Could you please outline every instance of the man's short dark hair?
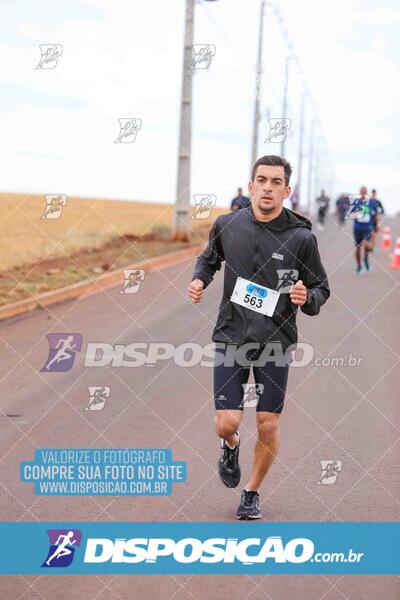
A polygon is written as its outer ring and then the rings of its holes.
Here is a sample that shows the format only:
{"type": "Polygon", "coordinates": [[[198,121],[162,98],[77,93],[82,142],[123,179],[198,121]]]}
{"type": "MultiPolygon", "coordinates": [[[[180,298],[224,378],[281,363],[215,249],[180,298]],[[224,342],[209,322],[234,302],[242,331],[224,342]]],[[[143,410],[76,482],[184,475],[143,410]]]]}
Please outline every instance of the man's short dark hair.
{"type": "Polygon", "coordinates": [[[253,167],[251,178],[254,182],[256,172],[259,165],[263,165],[274,166],[281,166],[284,168],[285,178],[285,185],[288,186],[289,184],[292,171],[292,168],[289,162],[285,159],[279,156],[275,155],[269,155],[261,157],[257,160],[253,167]]]}

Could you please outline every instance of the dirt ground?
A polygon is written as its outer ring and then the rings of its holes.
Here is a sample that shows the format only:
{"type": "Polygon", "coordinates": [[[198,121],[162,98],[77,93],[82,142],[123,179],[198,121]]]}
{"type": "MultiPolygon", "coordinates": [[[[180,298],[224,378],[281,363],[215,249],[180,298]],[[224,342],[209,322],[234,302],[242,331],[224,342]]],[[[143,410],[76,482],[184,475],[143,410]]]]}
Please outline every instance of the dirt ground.
{"type": "MultiPolygon", "coordinates": [[[[15,194],[0,194],[0,306],[28,298],[34,295],[94,277],[112,269],[122,268],[145,259],[187,247],[188,243],[171,241],[173,214],[173,205],[94,199],[69,198],[58,219],[42,219],[46,206],[44,196],[15,194]]],[[[207,219],[191,219],[193,232],[191,244],[207,239],[210,226],[217,216],[225,211],[214,208],[207,219]]]]}

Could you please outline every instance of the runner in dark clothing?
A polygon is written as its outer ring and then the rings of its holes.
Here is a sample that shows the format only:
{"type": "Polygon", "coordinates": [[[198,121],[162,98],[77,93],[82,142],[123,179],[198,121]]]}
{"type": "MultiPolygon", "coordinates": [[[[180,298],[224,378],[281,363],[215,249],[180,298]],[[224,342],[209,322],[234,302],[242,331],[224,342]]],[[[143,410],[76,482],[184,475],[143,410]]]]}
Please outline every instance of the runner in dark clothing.
{"type": "Polygon", "coordinates": [[[382,202],[377,198],[375,188],[371,192],[371,200],[374,200],[376,203],[377,213],[376,217],[371,234],[370,247],[370,252],[372,252],[375,246],[377,234],[379,232],[380,224],[380,219],[383,214],[384,216],[384,210],[382,202]]]}
{"type": "Polygon", "coordinates": [[[329,211],[330,200],[328,196],[326,196],[324,191],[322,188],[321,194],[316,200],[318,208],[318,213],[317,228],[321,231],[323,231],[325,226],[325,218],[329,211]]]}
{"type": "Polygon", "coordinates": [[[231,209],[232,211],[241,209],[242,208],[247,208],[250,204],[250,200],[248,197],[244,196],[243,197],[242,188],[238,188],[237,193],[238,191],[238,195],[231,202],[231,209]]]}
{"type": "Polygon", "coordinates": [[[264,156],[255,163],[249,185],[251,204],[249,208],[218,217],[212,227],[207,248],[198,258],[188,293],[193,303],[200,302],[205,289],[212,281],[215,273],[225,260],[223,296],[212,337],[217,346],[214,367],[214,399],[216,411],[216,433],[221,439],[221,455],[218,466],[221,481],[228,487],[236,487],[240,480],[238,429],[243,415],[243,395],[252,364],[255,381],[260,391],[256,412],[258,433],[252,473],[242,493],[236,516],[240,519],[256,519],[261,517],[258,491],[278,451],[279,445],[279,417],[282,412],[288,375],[288,369],[297,340],[296,318],[298,307],[307,315],[317,315],[330,294],[326,272],[322,265],[315,236],[311,232],[311,222],[283,207],[283,202],[291,193],[289,182],[292,169],[286,160],[278,156],[264,156]],[[282,271],[295,274],[296,283],[283,293],[277,290],[280,281],[285,280],[282,271]]]}
{"type": "Polygon", "coordinates": [[[339,196],[336,202],[336,211],[338,223],[338,227],[342,227],[345,223],[346,217],[348,213],[350,206],[350,201],[347,195],[343,193],[339,196]]]}

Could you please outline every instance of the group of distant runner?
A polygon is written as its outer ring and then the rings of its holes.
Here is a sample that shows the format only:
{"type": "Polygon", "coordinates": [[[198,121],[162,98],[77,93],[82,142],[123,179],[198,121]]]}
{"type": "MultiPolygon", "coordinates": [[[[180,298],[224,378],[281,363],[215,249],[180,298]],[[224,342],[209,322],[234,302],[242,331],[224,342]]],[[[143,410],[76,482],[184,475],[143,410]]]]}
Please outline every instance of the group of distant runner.
{"type": "MultiPolygon", "coordinates": [[[[370,271],[369,253],[373,252],[376,241],[376,237],[379,230],[379,223],[384,211],[382,203],[377,197],[376,189],[371,189],[371,193],[368,197],[366,186],[362,186],[358,195],[341,193],[336,202],[336,215],[338,228],[342,228],[349,217],[353,222],[353,229],[355,244],[356,274],[362,274],[370,271]]],[[[317,209],[317,218],[316,229],[324,232],[326,218],[329,213],[330,199],[322,188],[320,196],[316,199],[317,209]]],[[[250,198],[243,195],[242,188],[238,188],[237,195],[231,202],[231,211],[246,208],[250,205],[250,198]]],[[[299,198],[298,186],[296,186],[290,198],[292,211],[296,212],[298,208],[299,198]]]]}

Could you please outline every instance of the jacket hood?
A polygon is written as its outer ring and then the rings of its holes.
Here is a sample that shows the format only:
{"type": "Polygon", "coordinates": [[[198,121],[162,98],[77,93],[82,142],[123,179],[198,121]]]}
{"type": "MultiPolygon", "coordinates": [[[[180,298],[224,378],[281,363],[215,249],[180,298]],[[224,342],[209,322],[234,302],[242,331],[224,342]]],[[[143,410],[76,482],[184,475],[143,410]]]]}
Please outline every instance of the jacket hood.
{"type": "Polygon", "coordinates": [[[245,210],[248,212],[249,216],[254,222],[262,227],[276,231],[281,231],[295,227],[305,227],[311,231],[312,227],[311,221],[305,217],[290,210],[284,207],[278,217],[268,222],[262,222],[256,219],[251,204],[248,208],[240,210],[245,210]]]}

